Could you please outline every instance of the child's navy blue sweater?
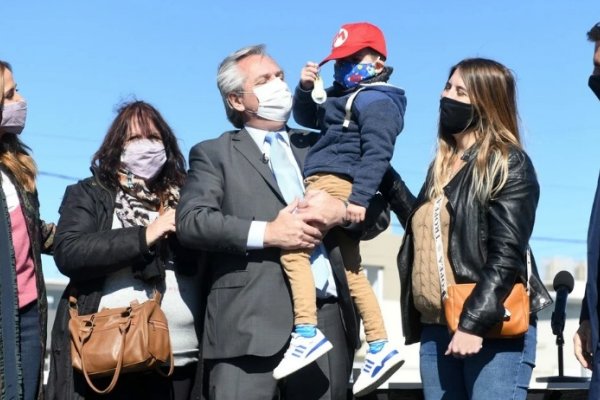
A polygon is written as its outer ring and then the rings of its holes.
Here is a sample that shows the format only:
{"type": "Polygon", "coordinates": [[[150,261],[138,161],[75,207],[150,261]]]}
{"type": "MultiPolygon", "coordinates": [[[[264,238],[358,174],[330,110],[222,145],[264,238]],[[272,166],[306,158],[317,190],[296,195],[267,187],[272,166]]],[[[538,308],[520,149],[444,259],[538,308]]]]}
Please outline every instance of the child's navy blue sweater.
{"type": "Polygon", "coordinates": [[[296,122],[306,127],[320,130],[322,135],[309,152],[305,160],[303,173],[305,177],[320,173],[331,173],[345,176],[352,181],[352,192],[348,202],[367,207],[371,198],[376,192],[392,157],[396,138],[403,128],[406,99],[403,89],[381,82],[370,83],[374,80],[381,81],[381,74],[388,78],[392,68],[387,67],[380,75],[352,90],[341,90],[338,85],[327,89],[328,97],[325,103],[318,105],[312,101],[310,91],[305,91],[298,86],[295,91],[293,113],[296,122]],[[365,87],[356,97],[352,105],[352,119],[347,129],[342,126],[346,113],[345,108],[348,98],[360,87],[365,87]]]}

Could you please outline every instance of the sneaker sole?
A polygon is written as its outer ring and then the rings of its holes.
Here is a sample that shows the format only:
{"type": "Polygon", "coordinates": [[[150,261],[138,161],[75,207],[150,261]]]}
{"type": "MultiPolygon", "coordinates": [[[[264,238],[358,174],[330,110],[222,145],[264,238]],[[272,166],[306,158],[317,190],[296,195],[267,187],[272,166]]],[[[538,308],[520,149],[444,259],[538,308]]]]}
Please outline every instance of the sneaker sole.
{"type": "Polygon", "coordinates": [[[273,372],[274,379],[279,380],[287,376],[308,365],[329,351],[333,348],[332,342],[327,341],[316,350],[307,357],[305,358],[303,363],[296,364],[293,368],[289,368],[283,371],[276,368],[273,372]]]}
{"type": "Polygon", "coordinates": [[[380,378],[373,382],[369,385],[359,391],[355,392],[353,390],[353,395],[356,397],[360,397],[365,395],[378,388],[382,384],[386,381],[404,364],[405,360],[401,360],[397,363],[392,365],[386,370],[382,372],[380,378]]]}

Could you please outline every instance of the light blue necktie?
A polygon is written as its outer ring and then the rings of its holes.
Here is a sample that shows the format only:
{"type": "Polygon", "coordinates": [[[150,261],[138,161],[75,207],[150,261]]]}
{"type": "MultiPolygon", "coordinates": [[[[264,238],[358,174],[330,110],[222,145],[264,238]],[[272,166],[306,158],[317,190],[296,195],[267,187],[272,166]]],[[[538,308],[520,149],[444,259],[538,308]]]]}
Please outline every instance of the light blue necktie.
{"type": "Polygon", "coordinates": [[[296,198],[301,199],[304,194],[303,186],[299,179],[297,171],[288,156],[282,142],[284,140],[279,132],[269,132],[264,139],[270,144],[270,158],[272,170],[280,190],[287,204],[292,202],[296,198]]]}
{"type": "MultiPolygon", "coordinates": [[[[270,146],[270,159],[272,170],[280,190],[284,198],[288,204],[296,198],[301,199],[304,194],[303,186],[299,178],[296,168],[292,163],[284,147],[283,138],[279,132],[270,132],[266,135],[265,140],[270,146]]],[[[324,290],[328,280],[329,274],[329,269],[327,260],[324,254],[324,250],[321,245],[314,249],[311,256],[311,265],[316,288],[324,290]]]]}

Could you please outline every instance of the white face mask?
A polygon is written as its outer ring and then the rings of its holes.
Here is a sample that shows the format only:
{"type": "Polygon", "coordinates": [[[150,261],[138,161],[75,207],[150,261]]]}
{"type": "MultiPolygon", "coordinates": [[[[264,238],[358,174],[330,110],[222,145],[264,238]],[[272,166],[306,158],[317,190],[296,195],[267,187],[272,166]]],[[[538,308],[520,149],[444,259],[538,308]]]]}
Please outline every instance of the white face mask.
{"type": "Polygon", "coordinates": [[[121,163],[123,168],[137,176],[146,180],[154,178],[161,170],[167,159],[165,149],[163,143],[157,140],[143,139],[137,139],[126,144],[121,155],[121,163]]]}
{"type": "Polygon", "coordinates": [[[253,91],[259,102],[258,108],[255,114],[267,120],[273,121],[287,122],[291,113],[293,98],[292,94],[287,84],[279,78],[275,78],[265,84],[255,87],[253,91]]]}

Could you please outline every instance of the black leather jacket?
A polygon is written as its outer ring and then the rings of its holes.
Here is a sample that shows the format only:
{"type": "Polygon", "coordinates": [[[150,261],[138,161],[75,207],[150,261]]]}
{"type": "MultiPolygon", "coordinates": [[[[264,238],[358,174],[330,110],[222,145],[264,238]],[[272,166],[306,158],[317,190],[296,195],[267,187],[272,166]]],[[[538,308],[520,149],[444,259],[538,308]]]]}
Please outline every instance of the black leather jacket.
{"type": "MultiPolygon", "coordinates": [[[[539,187],[533,166],[529,158],[522,150],[513,147],[509,154],[509,170],[507,182],[497,196],[482,204],[470,189],[477,150],[472,148],[465,156],[467,163],[444,188],[450,214],[449,256],[457,283],[477,282],[473,293],[465,304],[459,323],[461,330],[478,335],[483,335],[493,326],[502,320],[504,313],[503,302],[516,281],[526,282],[526,254],[535,219],[535,213],[539,197],[539,187]]],[[[414,248],[411,220],[413,213],[427,200],[425,194],[426,182],[416,199],[395,171],[390,170],[385,178],[381,188],[386,188],[384,194],[406,231],[397,259],[401,285],[401,304],[403,329],[407,344],[419,342],[421,329],[420,316],[414,305],[412,293],[411,271],[413,266],[414,248]]],[[[531,311],[536,312],[551,304],[552,300],[540,279],[532,256],[532,269],[530,279],[530,291],[531,311]]]]}

